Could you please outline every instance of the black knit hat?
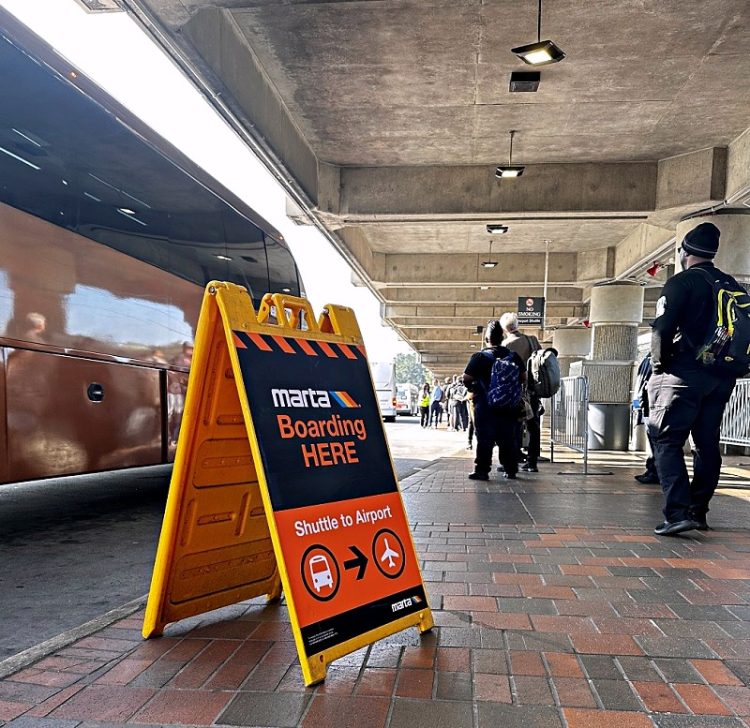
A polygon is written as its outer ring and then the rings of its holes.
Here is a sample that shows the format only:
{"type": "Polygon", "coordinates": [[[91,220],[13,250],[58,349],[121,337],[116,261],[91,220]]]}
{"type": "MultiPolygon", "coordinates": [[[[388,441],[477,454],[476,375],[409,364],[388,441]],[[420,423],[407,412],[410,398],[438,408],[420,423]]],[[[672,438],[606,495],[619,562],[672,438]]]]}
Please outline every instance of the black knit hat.
{"type": "Polygon", "coordinates": [[[713,223],[705,222],[700,224],[686,234],[682,242],[681,246],[688,254],[703,258],[713,259],[717,253],[719,245],[720,231],[713,223]]]}

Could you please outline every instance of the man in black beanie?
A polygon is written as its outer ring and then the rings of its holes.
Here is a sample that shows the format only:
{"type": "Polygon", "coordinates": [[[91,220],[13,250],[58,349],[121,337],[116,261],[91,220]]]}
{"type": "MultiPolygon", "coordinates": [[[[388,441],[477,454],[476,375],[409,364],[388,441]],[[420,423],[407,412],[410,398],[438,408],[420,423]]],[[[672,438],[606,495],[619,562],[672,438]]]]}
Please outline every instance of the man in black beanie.
{"type": "Polygon", "coordinates": [[[650,408],[649,434],[653,444],[657,470],[665,497],[664,520],[654,531],[657,535],[670,536],[694,529],[708,530],[706,519],[709,503],[718,483],[721,464],[719,437],[723,414],[736,380],[705,368],[697,360],[699,351],[716,327],[712,282],[720,276],[742,289],[734,280],[712,265],[719,246],[720,230],[710,222],[703,222],[686,234],[680,248],[680,260],[683,271],[668,280],[657,303],[651,345],[653,374],[648,385],[650,408]],[[692,482],[688,478],[683,449],[689,434],[693,439],[694,474],[692,482]]]}

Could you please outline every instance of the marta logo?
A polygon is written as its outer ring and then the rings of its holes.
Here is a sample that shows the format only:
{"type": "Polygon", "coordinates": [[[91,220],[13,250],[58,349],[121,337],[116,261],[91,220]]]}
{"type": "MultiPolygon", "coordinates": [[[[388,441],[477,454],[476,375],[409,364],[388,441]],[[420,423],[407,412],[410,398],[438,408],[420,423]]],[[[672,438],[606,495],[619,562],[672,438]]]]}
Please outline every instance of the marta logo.
{"type": "Polygon", "coordinates": [[[272,388],[271,392],[274,408],[332,408],[332,401],[342,408],[356,408],[360,406],[346,391],[334,391],[307,389],[292,389],[272,388]]]}

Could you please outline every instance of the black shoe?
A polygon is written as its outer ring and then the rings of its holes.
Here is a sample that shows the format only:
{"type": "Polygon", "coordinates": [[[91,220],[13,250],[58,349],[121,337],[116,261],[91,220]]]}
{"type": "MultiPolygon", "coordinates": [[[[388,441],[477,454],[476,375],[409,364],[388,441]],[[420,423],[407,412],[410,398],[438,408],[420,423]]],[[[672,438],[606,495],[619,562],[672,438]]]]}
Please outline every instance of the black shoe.
{"type": "Polygon", "coordinates": [[[525,472],[530,472],[535,473],[539,472],[536,464],[526,463],[522,465],[520,469],[525,472]]]}
{"type": "Polygon", "coordinates": [[[497,472],[502,473],[506,472],[505,471],[504,467],[501,465],[500,464],[497,468],[497,472]]]}
{"type": "Polygon", "coordinates": [[[505,472],[503,478],[509,480],[517,480],[517,476],[516,473],[511,473],[505,472]]]}
{"type": "Polygon", "coordinates": [[[693,514],[689,514],[689,518],[697,524],[696,529],[697,530],[705,532],[711,530],[711,527],[707,524],[706,515],[700,516],[693,514]]]}
{"type": "Polygon", "coordinates": [[[660,482],[658,476],[653,475],[647,472],[633,477],[638,482],[642,484],[659,484],[660,482]]]}
{"type": "Polygon", "coordinates": [[[654,530],[654,534],[661,536],[671,536],[699,528],[699,523],[689,519],[673,522],[665,521],[657,526],[654,530]]]}
{"type": "Polygon", "coordinates": [[[489,475],[485,473],[472,472],[468,476],[469,479],[475,480],[488,481],[489,479],[489,475]]]}

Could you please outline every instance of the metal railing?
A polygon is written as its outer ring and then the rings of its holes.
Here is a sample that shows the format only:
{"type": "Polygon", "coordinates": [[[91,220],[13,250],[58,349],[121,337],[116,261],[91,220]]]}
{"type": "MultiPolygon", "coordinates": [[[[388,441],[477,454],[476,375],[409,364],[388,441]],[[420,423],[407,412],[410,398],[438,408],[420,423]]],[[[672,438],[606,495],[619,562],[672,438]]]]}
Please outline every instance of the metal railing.
{"type": "Polygon", "coordinates": [[[739,379],[725,410],[720,432],[720,444],[750,447],[750,379],[739,379]]]}
{"type": "Polygon", "coordinates": [[[560,389],[551,399],[550,439],[550,456],[553,463],[555,445],[573,450],[583,454],[583,474],[588,476],[588,418],[589,390],[588,379],[584,376],[562,378],[560,389]]]}

